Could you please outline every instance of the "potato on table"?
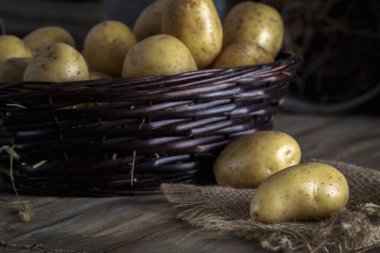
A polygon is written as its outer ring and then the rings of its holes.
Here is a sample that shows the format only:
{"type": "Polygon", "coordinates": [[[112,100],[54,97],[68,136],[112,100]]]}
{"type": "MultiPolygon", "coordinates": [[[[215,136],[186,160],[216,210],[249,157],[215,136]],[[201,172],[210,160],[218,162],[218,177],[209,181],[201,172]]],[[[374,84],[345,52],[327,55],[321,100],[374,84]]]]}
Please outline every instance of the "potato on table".
{"type": "Polygon", "coordinates": [[[243,136],[234,141],[225,147],[218,157],[214,165],[214,172],[218,185],[227,186],[238,188],[254,188],[258,186],[271,175],[285,168],[299,163],[301,156],[301,150],[299,145],[296,140],[289,135],[278,131],[260,131],[251,135],[243,136]]]}
{"type": "Polygon", "coordinates": [[[251,201],[250,210],[251,215],[254,220],[264,223],[276,223],[290,221],[305,221],[325,218],[345,207],[349,198],[349,187],[346,179],[343,174],[333,167],[323,163],[311,162],[290,167],[278,172],[270,177],[258,187],[251,201]]]}

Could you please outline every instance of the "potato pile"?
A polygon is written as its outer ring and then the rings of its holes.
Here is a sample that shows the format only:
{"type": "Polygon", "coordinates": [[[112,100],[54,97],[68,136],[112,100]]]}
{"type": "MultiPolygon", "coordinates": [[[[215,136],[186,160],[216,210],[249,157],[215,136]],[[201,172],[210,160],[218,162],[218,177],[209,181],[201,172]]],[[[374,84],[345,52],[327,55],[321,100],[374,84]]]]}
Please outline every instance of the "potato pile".
{"type": "Polygon", "coordinates": [[[82,46],[83,50],[78,52],[77,44],[70,33],[62,27],[52,26],[42,27],[33,31],[22,39],[9,35],[0,35],[0,82],[7,83],[25,81],[37,81],[60,82],[125,77],[165,76],[209,68],[226,68],[268,63],[273,62],[282,46],[283,41],[284,27],[280,14],[273,8],[267,5],[251,1],[243,2],[232,8],[222,23],[215,6],[213,0],[157,0],[147,7],[141,12],[132,29],[120,21],[108,20],[101,22],[90,29],[82,46]]]}
{"type": "Polygon", "coordinates": [[[219,185],[240,188],[257,188],[250,205],[250,214],[254,220],[264,223],[275,223],[291,221],[304,221],[322,219],[327,217],[345,207],[349,198],[349,187],[346,179],[343,174],[333,167],[327,164],[317,162],[301,163],[301,148],[295,139],[287,134],[275,131],[260,131],[250,135],[241,137],[227,145],[218,157],[214,165],[214,172],[216,180],[219,185]]]}
{"type": "Polygon", "coordinates": [[[75,48],[75,41],[68,31],[60,27],[50,26],[34,30],[23,38],[23,40],[11,35],[0,35],[0,82],[9,83],[25,81],[35,81],[58,82],[89,80],[89,74],[88,66],[82,55],[75,48]]]}

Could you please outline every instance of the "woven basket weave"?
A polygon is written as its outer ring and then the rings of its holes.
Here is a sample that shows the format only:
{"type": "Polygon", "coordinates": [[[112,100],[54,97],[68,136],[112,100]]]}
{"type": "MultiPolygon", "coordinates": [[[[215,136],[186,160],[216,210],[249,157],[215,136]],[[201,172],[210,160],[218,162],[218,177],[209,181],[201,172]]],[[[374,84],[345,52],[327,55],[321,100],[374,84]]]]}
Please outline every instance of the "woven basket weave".
{"type": "Polygon", "coordinates": [[[42,83],[34,82],[0,85],[0,146],[2,150],[0,157],[0,169],[3,181],[10,188],[13,182],[17,190],[35,194],[104,196],[160,193],[159,185],[163,182],[190,182],[207,179],[211,172],[199,168],[210,168],[209,164],[213,162],[216,153],[228,143],[231,139],[260,130],[272,128],[272,117],[278,110],[279,100],[287,91],[289,82],[294,76],[298,62],[297,56],[285,54],[272,64],[224,69],[214,69],[191,72],[169,77],[159,77],[128,79],[111,79],[66,83],[42,83]]]}

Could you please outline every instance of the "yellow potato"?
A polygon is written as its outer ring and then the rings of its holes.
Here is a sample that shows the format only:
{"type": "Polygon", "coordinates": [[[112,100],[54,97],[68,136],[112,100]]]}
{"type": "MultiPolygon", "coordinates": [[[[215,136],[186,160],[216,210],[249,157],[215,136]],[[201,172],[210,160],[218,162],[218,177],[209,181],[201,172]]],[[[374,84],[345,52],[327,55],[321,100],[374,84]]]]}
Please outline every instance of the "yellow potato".
{"type": "Polygon", "coordinates": [[[0,62],[2,62],[10,58],[28,58],[32,56],[32,55],[31,51],[27,48],[24,42],[19,38],[15,36],[11,35],[1,35],[0,38],[0,62]]]}
{"type": "Polygon", "coordinates": [[[110,76],[101,72],[94,70],[90,69],[89,72],[89,80],[105,79],[107,79],[111,78],[110,76]]]}
{"type": "Polygon", "coordinates": [[[251,217],[255,220],[264,223],[277,223],[289,221],[308,221],[325,218],[345,207],[349,198],[349,187],[346,179],[343,174],[333,167],[327,164],[312,162],[289,167],[273,175],[258,187],[251,201],[250,208],[251,217]]]}
{"type": "Polygon", "coordinates": [[[65,43],[55,43],[46,47],[40,48],[32,58],[26,68],[24,75],[24,81],[41,81],[60,82],[73,81],[88,80],[89,76],[87,64],[82,56],[76,49],[65,43]]]}
{"type": "Polygon", "coordinates": [[[185,72],[198,70],[196,64],[189,50],[181,41],[170,35],[156,35],[147,38],[135,45],[127,54],[123,67],[123,77],[133,77],[156,76],[173,75],[185,72]]]}
{"type": "Polygon", "coordinates": [[[228,68],[240,66],[246,66],[253,65],[270,63],[274,61],[273,56],[263,49],[257,44],[253,42],[245,41],[239,41],[231,44],[226,48],[225,48],[221,54],[214,63],[213,68],[228,68]]]}
{"type": "Polygon", "coordinates": [[[0,82],[7,83],[12,83],[21,82],[23,79],[24,72],[30,60],[30,58],[10,58],[0,63],[0,82]]]}
{"type": "Polygon", "coordinates": [[[72,36],[68,31],[63,28],[56,26],[45,26],[47,27],[42,27],[35,30],[25,36],[23,40],[27,46],[31,50],[33,54],[40,48],[45,47],[51,44],[58,42],[62,42],[74,47],[76,46],[75,42],[72,36]]]}
{"type": "Polygon", "coordinates": [[[128,51],[136,42],[136,38],[129,28],[128,26],[118,21],[113,21],[109,20],[100,23],[96,25],[90,30],[85,39],[84,44],[83,55],[91,67],[96,70],[114,77],[118,77],[121,75],[123,62],[128,51]]]}
{"type": "Polygon", "coordinates": [[[136,21],[134,26],[133,31],[138,41],[140,41],[150,36],[156,35],[161,33],[161,21],[160,23],[163,8],[166,0],[157,0],[151,4],[146,7],[140,14],[136,21]]]}
{"type": "Polygon", "coordinates": [[[240,188],[255,188],[271,175],[285,168],[299,163],[301,156],[301,150],[299,145],[296,140],[287,134],[275,131],[260,131],[251,135],[243,136],[227,145],[218,157],[214,165],[214,173],[216,180],[219,185],[240,188]]]}
{"type": "Polygon", "coordinates": [[[165,4],[162,16],[162,32],[176,37],[182,41],[189,49],[193,56],[199,68],[204,68],[212,63],[221,51],[223,38],[221,22],[214,4],[212,0],[167,0],[165,4]]]}
{"type": "Polygon", "coordinates": [[[282,46],[284,34],[284,25],[281,17],[277,10],[270,6],[264,4],[247,1],[236,5],[229,11],[223,23],[224,40],[223,45],[225,47],[236,41],[249,41],[257,43],[261,47],[268,52],[275,58],[282,46]]]}

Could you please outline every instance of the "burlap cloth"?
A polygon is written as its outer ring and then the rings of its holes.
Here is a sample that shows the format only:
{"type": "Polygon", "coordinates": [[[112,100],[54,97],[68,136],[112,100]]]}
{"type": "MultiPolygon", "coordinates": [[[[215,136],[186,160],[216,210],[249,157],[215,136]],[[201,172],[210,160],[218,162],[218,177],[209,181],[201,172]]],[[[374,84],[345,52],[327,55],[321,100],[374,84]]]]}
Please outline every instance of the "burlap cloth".
{"type": "Polygon", "coordinates": [[[230,235],[241,237],[248,240],[257,239],[263,248],[275,251],[290,252],[362,252],[373,248],[380,247],[380,171],[335,161],[321,161],[331,164],[340,170],[347,178],[350,189],[350,197],[347,208],[325,220],[312,222],[291,222],[269,225],[256,222],[250,218],[249,209],[250,199],[256,191],[251,189],[237,189],[215,186],[199,186],[184,184],[163,184],[162,188],[168,200],[179,212],[178,216],[193,225],[205,230],[218,231],[230,235]]]}

